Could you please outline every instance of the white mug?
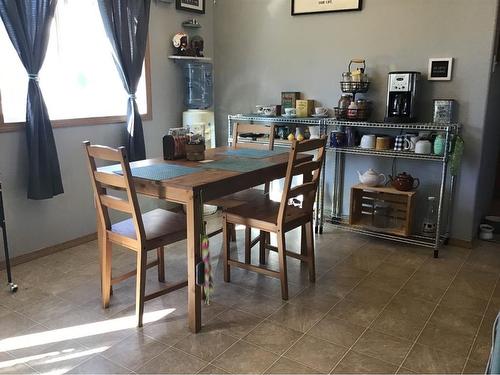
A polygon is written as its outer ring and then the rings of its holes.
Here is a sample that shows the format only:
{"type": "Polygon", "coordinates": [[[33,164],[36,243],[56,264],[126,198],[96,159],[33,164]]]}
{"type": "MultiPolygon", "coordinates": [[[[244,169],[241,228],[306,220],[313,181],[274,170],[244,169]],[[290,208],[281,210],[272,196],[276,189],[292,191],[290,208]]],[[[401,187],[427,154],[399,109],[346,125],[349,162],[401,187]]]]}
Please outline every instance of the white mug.
{"type": "Polygon", "coordinates": [[[411,137],[410,138],[410,149],[411,151],[415,151],[416,144],[420,141],[421,138],[418,136],[413,136],[411,137]]]}
{"type": "Polygon", "coordinates": [[[432,149],[432,145],[430,141],[428,140],[420,140],[416,143],[415,148],[415,153],[418,154],[431,154],[432,149]]]}
{"type": "Polygon", "coordinates": [[[263,108],[263,114],[267,116],[274,116],[276,115],[276,111],[275,107],[269,106],[267,106],[263,108]]]}
{"type": "Polygon", "coordinates": [[[319,116],[326,115],[328,111],[327,108],[323,107],[315,107],[315,114],[319,116]]]}
{"type": "Polygon", "coordinates": [[[319,139],[320,137],[320,128],[317,126],[309,126],[310,138],[311,139],[319,139]]]}
{"type": "Polygon", "coordinates": [[[376,145],[376,135],[363,135],[361,139],[361,142],[360,147],[366,149],[374,149],[376,145]]]}

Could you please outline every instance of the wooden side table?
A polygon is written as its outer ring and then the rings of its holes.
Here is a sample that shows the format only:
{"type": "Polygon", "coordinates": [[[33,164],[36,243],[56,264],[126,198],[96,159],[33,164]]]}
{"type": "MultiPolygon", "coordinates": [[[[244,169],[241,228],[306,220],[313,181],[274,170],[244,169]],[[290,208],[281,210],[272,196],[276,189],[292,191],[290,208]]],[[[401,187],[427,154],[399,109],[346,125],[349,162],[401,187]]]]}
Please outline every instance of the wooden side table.
{"type": "Polygon", "coordinates": [[[0,181],[0,226],[2,230],[3,236],[3,241],[5,256],[5,263],[7,275],[9,290],[13,293],[17,291],[18,287],[14,282],[13,284],[12,278],[10,260],[8,247],[8,243],[6,226],[4,210],[3,201],[2,186],[0,181]]]}

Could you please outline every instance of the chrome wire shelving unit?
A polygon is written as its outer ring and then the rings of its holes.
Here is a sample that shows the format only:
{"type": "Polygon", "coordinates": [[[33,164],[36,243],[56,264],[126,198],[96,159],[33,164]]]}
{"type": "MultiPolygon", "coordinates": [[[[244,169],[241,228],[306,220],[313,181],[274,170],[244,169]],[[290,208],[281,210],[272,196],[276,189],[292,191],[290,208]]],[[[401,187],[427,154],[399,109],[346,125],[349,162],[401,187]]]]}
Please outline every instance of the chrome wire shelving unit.
{"type": "Polygon", "coordinates": [[[437,132],[445,134],[445,150],[442,156],[433,154],[425,155],[407,151],[363,149],[359,147],[348,147],[328,148],[333,152],[334,162],[332,209],[331,222],[337,228],[374,237],[397,241],[402,243],[428,247],[434,249],[434,256],[438,257],[440,248],[448,239],[450,218],[454,192],[455,176],[449,177],[448,166],[452,151],[453,140],[460,132],[460,124],[414,123],[395,123],[342,121],[329,118],[325,120],[323,131],[326,135],[332,129],[342,129],[346,127],[352,127],[361,130],[371,130],[422,131],[437,132]],[[371,229],[349,225],[349,216],[343,213],[343,202],[345,159],[347,154],[375,157],[416,160],[424,162],[433,162],[441,164],[441,171],[438,202],[437,223],[436,236],[428,237],[416,234],[408,236],[402,236],[384,233],[371,229]],[[447,212],[444,212],[444,205],[445,195],[448,195],[448,203],[447,212]],[[449,184],[448,192],[445,187],[449,184]]]}
{"type": "MultiPolygon", "coordinates": [[[[333,158],[334,170],[332,183],[333,189],[332,197],[331,222],[336,228],[365,235],[434,249],[434,256],[438,257],[440,247],[449,239],[449,224],[455,184],[455,176],[449,176],[448,166],[452,150],[452,142],[454,137],[459,134],[461,126],[457,123],[451,124],[425,123],[391,123],[337,120],[333,118],[303,118],[271,117],[251,115],[228,115],[228,143],[231,144],[232,140],[231,136],[234,123],[240,121],[248,123],[266,123],[284,126],[289,125],[302,126],[320,126],[320,135],[327,135],[332,129],[341,129],[348,126],[362,130],[411,131],[422,131],[437,132],[445,134],[445,151],[443,156],[431,154],[425,155],[407,151],[363,149],[359,147],[328,148],[327,159],[333,158]],[[345,161],[345,156],[350,154],[371,157],[379,157],[395,159],[417,160],[423,162],[431,162],[441,164],[441,170],[438,205],[437,229],[435,237],[428,237],[416,234],[408,236],[401,236],[380,232],[370,229],[349,225],[349,215],[343,214],[343,200],[345,161]],[[448,210],[444,213],[444,205],[445,195],[448,195],[448,210]],[[449,184],[448,192],[445,187],[449,184]]],[[[317,198],[316,222],[315,229],[316,233],[322,233],[325,219],[325,194],[326,162],[325,162],[317,198]]],[[[275,139],[275,147],[290,147],[291,141],[275,139]]],[[[265,143],[265,141],[254,139],[241,139],[242,142],[259,143],[265,143]]]]}

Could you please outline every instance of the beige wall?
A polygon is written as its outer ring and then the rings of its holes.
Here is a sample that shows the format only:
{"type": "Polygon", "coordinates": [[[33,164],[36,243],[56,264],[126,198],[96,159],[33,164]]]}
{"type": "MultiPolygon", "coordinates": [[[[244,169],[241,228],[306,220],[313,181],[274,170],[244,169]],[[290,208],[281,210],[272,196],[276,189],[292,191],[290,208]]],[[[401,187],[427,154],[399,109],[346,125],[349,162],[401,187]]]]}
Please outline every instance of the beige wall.
{"type": "MultiPolygon", "coordinates": [[[[219,145],[226,142],[227,113],[249,113],[255,104],[280,103],[280,91],[299,91],[329,107],[334,107],[340,95],[338,82],[350,58],[365,57],[372,83],[368,98],[373,101],[375,109],[374,119],[382,119],[385,106],[387,73],[392,70],[415,70],[426,73],[429,57],[455,57],[454,76],[451,82],[431,83],[423,79],[421,95],[421,120],[431,120],[433,98],[455,98],[459,103],[458,117],[464,126],[463,132],[466,142],[466,152],[458,185],[452,235],[457,239],[470,240],[475,230],[475,213],[478,178],[485,127],[485,116],[496,14],[497,0],[364,0],[363,11],[298,16],[290,17],[290,0],[218,0],[215,9],[216,102],[219,145]]],[[[398,163],[399,170],[407,170],[420,177],[428,185],[428,191],[423,189],[421,195],[436,193],[440,170],[431,166],[422,168],[421,164],[398,163]]],[[[355,170],[371,167],[390,173],[390,162],[353,158],[352,163],[347,171],[346,184],[355,182],[355,170]]],[[[327,176],[334,172],[329,168],[327,176]]]]}
{"type": "MultiPolygon", "coordinates": [[[[117,146],[125,135],[125,124],[88,126],[54,129],[62,172],[65,194],[46,201],[33,201],[26,198],[27,165],[26,158],[26,145],[24,132],[0,133],[0,174],[5,190],[4,194],[7,222],[12,256],[16,256],[95,232],[95,216],[89,179],[82,150],[81,142],[88,139],[93,143],[117,146]]],[[[202,25],[201,33],[206,40],[206,56],[213,56],[213,23],[212,2],[207,0],[207,14],[203,16],[177,11],[174,4],[165,4],[152,1],[151,8],[150,31],[152,80],[153,120],[144,123],[147,153],[148,157],[162,156],[161,138],[169,127],[178,126],[182,123],[183,99],[183,87],[180,67],[166,58],[172,53],[170,40],[174,33],[182,30],[181,22],[194,17],[199,18],[202,25]]],[[[149,206],[158,202],[147,202],[149,206]]]]}

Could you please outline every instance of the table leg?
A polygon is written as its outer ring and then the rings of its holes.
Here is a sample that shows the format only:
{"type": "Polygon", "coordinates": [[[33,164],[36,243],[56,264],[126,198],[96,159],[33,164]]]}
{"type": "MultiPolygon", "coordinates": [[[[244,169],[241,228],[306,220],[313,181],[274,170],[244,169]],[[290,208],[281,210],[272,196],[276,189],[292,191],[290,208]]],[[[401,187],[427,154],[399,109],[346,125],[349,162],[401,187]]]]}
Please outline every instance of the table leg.
{"type": "Polygon", "coordinates": [[[194,333],[198,332],[201,328],[201,287],[196,285],[196,266],[201,260],[201,249],[200,245],[201,227],[201,218],[202,208],[199,196],[192,195],[186,205],[187,227],[187,256],[188,278],[188,318],[190,330],[194,333]]]}

